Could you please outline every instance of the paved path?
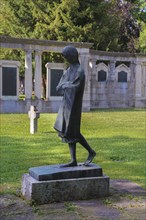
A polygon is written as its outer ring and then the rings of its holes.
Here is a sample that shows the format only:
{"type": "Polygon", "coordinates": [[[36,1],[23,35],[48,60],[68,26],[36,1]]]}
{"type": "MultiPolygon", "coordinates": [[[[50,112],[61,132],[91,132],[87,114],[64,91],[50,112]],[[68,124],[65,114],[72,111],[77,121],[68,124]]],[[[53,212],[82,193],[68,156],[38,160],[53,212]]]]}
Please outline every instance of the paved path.
{"type": "Polygon", "coordinates": [[[0,202],[0,220],[146,220],[146,191],[138,185],[134,183],[128,181],[122,180],[111,180],[110,185],[111,186],[110,191],[110,196],[105,198],[96,199],[96,200],[81,201],[71,202],[57,203],[41,205],[30,204],[24,200],[20,197],[13,195],[1,195],[0,202]]]}

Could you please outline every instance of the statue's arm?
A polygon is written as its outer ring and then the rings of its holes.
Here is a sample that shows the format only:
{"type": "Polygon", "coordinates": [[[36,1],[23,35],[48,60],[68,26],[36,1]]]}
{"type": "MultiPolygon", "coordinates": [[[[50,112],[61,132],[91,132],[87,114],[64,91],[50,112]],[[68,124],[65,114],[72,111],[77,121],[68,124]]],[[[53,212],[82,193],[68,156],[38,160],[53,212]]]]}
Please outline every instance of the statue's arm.
{"type": "Polygon", "coordinates": [[[70,82],[72,81],[66,82],[63,84],[62,85],[62,89],[66,89],[69,88],[69,89],[73,88],[77,87],[76,88],[80,86],[80,78],[78,77],[79,78],[75,80],[77,81],[70,82]]]}
{"type": "Polygon", "coordinates": [[[67,78],[66,74],[63,74],[63,75],[60,80],[56,88],[56,91],[62,95],[63,95],[64,91],[63,86],[65,84],[67,80],[67,78]]]}
{"type": "Polygon", "coordinates": [[[73,88],[77,89],[81,87],[80,86],[82,82],[82,80],[85,76],[83,71],[78,71],[78,76],[74,79],[76,80],[72,81],[64,82],[64,84],[62,84],[62,89],[68,89],[69,87],[69,89],[73,88]]]}

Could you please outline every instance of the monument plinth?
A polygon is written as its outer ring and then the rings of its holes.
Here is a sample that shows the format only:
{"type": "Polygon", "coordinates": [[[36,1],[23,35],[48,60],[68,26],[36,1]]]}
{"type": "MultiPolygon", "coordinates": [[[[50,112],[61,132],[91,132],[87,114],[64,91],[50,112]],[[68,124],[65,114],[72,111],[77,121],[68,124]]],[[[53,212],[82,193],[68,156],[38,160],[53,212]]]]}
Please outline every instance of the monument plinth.
{"type": "Polygon", "coordinates": [[[54,202],[71,201],[80,200],[84,200],[96,198],[106,196],[109,194],[109,177],[102,174],[102,168],[95,164],[91,163],[90,165],[86,166],[79,164],[78,166],[72,167],[60,168],[60,165],[55,165],[36,167],[29,169],[29,174],[24,174],[22,178],[22,193],[25,198],[29,200],[33,200],[38,203],[42,204],[54,202]]]}
{"type": "Polygon", "coordinates": [[[82,163],[77,166],[72,167],[68,167],[60,168],[60,165],[55,165],[43,166],[31,168],[30,167],[29,172],[30,176],[39,181],[53,180],[66,179],[78,178],[93,177],[102,176],[102,168],[97,165],[93,164],[93,163],[88,166],[84,166],[82,163]]]}

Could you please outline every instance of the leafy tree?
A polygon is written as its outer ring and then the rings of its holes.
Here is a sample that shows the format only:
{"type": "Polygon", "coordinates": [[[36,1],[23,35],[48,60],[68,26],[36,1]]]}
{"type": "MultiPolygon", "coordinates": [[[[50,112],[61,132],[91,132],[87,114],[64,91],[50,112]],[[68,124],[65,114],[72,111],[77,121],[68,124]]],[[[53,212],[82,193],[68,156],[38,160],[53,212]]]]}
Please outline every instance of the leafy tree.
{"type": "MultiPolygon", "coordinates": [[[[1,0],[1,15],[0,13],[1,25],[0,34],[3,35],[21,38],[31,38],[63,41],[84,42],[93,42],[93,48],[98,50],[115,51],[131,51],[129,52],[141,51],[146,52],[146,5],[145,0],[128,0],[130,1],[122,0],[54,0],[56,1],[48,0],[1,0]]],[[[1,59],[9,59],[18,60],[24,63],[24,52],[19,50],[1,49],[1,59]]],[[[60,62],[62,58],[60,54],[52,53],[48,53],[44,52],[42,57],[43,67],[43,82],[45,82],[45,72],[46,74],[45,64],[49,61],[56,61],[60,62]]],[[[20,74],[24,75],[24,65],[21,65],[20,74]]]]}
{"type": "Polygon", "coordinates": [[[2,32],[4,35],[8,35],[17,37],[46,39],[50,40],[73,41],[81,41],[85,42],[88,41],[94,43],[94,49],[107,50],[113,49],[113,46],[118,47],[116,39],[118,35],[116,29],[116,18],[114,19],[108,12],[111,4],[105,1],[99,0],[98,1],[94,0],[85,1],[81,0],[64,0],[60,1],[44,0],[40,0],[36,1],[32,0],[12,0],[3,1],[3,6],[2,13],[4,24],[2,28],[2,32]]]}
{"type": "Polygon", "coordinates": [[[139,4],[139,8],[138,6],[137,9],[135,12],[135,16],[138,21],[140,24],[140,36],[136,43],[135,42],[136,46],[138,52],[142,52],[146,53],[146,4],[145,0],[141,0],[136,4],[139,4]]]}
{"type": "Polygon", "coordinates": [[[142,22],[141,25],[141,30],[139,40],[135,43],[137,47],[137,50],[140,52],[146,53],[146,23],[142,22]]]}
{"type": "Polygon", "coordinates": [[[137,21],[134,16],[134,15],[136,4],[131,2],[136,2],[134,1],[117,0],[113,0],[112,3],[111,14],[112,12],[113,16],[118,17],[118,22],[117,31],[119,32],[118,36],[118,40],[117,42],[119,46],[120,51],[128,51],[133,52],[135,49],[134,40],[138,38],[139,36],[140,31],[140,27],[137,21]]]}
{"type": "MultiPolygon", "coordinates": [[[[132,0],[128,1],[124,0],[54,0],[56,1],[48,0],[1,0],[1,19],[2,23],[1,28],[1,34],[11,36],[23,38],[32,38],[53,40],[66,41],[73,41],[90,42],[94,43],[93,48],[98,50],[127,51],[136,51],[136,49],[140,50],[143,46],[141,48],[140,44],[143,45],[144,33],[145,31],[139,27],[145,28],[145,25],[143,24],[146,20],[145,0],[132,0]],[[139,44],[135,41],[140,38],[139,44]]],[[[50,61],[56,57],[52,54],[47,57],[50,61]]]]}

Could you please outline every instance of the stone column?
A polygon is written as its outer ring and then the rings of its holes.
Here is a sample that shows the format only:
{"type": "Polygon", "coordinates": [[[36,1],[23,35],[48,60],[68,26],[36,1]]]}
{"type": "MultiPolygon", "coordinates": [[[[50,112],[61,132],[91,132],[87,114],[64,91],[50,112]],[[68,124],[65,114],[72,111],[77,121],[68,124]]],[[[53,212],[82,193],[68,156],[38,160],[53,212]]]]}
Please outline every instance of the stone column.
{"type": "Polygon", "coordinates": [[[128,103],[129,102],[128,106],[130,107],[134,106],[135,100],[135,63],[133,59],[130,63],[129,69],[130,67],[130,74],[131,72],[130,77],[131,78],[127,77],[129,78],[128,81],[128,101],[129,99],[128,103]]]}
{"type": "Polygon", "coordinates": [[[32,50],[28,49],[27,51],[26,49],[25,60],[25,95],[26,99],[31,99],[32,93],[32,50]]]}
{"type": "Polygon", "coordinates": [[[35,78],[34,76],[35,82],[35,90],[34,88],[35,92],[35,96],[37,99],[41,99],[42,85],[42,61],[41,57],[42,51],[36,50],[35,53],[35,78]]]}
{"type": "Polygon", "coordinates": [[[135,82],[135,70],[134,72],[135,68],[135,62],[133,61],[130,62],[130,68],[129,66],[131,73],[130,78],[130,82],[135,82]]]}
{"type": "Polygon", "coordinates": [[[0,61],[0,99],[2,99],[2,63],[0,61]]]}
{"type": "MultiPolygon", "coordinates": [[[[91,88],[90,90],[91,96],[90,94],[91,99],[90,104],[91,102],[91,108],[93,108],[97,107],[96,104],[97,98],[98,100],[97,87],[97,78],[96,78],[97,76],[96,59],[92,58],[92,60],[90,62],[92,63],[92,67],[90,67],[91,74],[91,85],[90,83],[91,88]]],[[[90,64],[88,65],[90,66],[90,64]]]]}
{"type": "Polygon", "coordinates": [[[110,63],[109,68],[111,69],[109,71],[110,73],[108,77],[111,81],[115,81],[116,77],[115,68],[116,61],[115,60],[111,60],[110,63]]]}
{"type": "Polygon", "coordinates": [[[85,88],[84,92],[83,103],[83,110],[88,111],[89,111],[91,106],[90,107],[90,102],[91,96],[90,98],[91,92],[91,68],[89,66],[89,62],[90,58],[89,51],[81,51],[80,49],[80,57],[79,55],[80,62],[85,72],[86,78],[85,88]]]}
{"type": "Polygon", "coordinates": [[[136,81],[135,90],[135,94],[136,98],[140,98],[142,94],[142,84],[141,86],[142,78],[142,69],[141,62],[136,62],[136,71],[135,69],[136,77],[136,81]]]}
{"type": "Polygon", "coordinates": [[[115,102],[117,98],[115,93],[116,85],[116,69],[115,64],[116,66],[116,61],[114,60],[110,60],[109,67],[109,71],[107,85],[107,105],[111,108],[115,107],[115,102]]]}
{"type": "MultiPolygon", "coordinates": [[[[92,59],[92,74],[96,76],[97,72],[96,65],[97,67],[96,63],[97,59],[92,59]]],[[[92,76],[91,77],[92,79],[92,76]]]]}
{"type": "Polygon", "coordinates": [[[146,62],[143,62],[142,65],[142,95],[146,100],[146,62]]]}

